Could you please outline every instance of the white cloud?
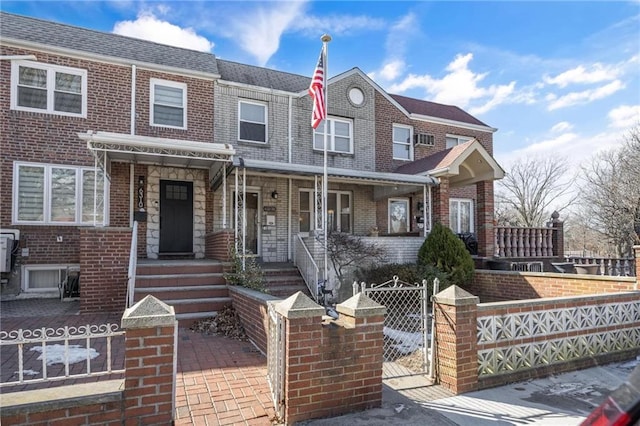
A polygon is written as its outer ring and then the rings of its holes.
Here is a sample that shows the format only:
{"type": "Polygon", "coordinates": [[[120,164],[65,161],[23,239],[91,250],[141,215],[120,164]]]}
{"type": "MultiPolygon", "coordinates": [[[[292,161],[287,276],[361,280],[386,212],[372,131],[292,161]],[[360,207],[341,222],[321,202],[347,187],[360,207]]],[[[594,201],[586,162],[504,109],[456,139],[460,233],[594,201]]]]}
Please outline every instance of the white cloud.
{"type": "Polygon", "coordinates": [[[579,92],[572,92],[559,97],[554,94],[549,94],[546,99],[550,102],[547,109],[550,111],[575,105],[588,103],[597,100],[604,98],[613,94],[625,87],[621,80],[615,80],[608,84],[594,89],[590,89],[579,92]]]}
{"type": "Polygon", "coordinates": [[[368,74],[373,79],[379,78],[383,79],[387,81],[392,81],[399,77],[404,71],[406,65],[404,61],[400,60],[393,60],[385,64],[380,70],[368,74]]]}
{"type": "MultiPolygon", "coordinates": [[[[458,54],[446,68],[449,73],[440,79],[435,78],[427,74],[423,75],[409,74],[404,80],[389,87],[390,92],[404,92],[411,89],[420,88],[424,89],[432,101],[445,104],[451,104],[464,108],[469,106],[472,101],[481,101],[482,105],[471,108],[471,114],[480,114],[486,112],[503,103],[515,101],[510,98],[515,89],[515,80],[505,85],[492,85],[482,88],[481,83],[489,73],[476,73],[469,69],[469,64],[473,57],[471,53],[464,55],[458,54]]],[[[522,99],[518,101],[526,101],[522,99]]]]}
{"type": "Polygon", "coordinates": [[[292,22],[291,31],[299,31],[304,33],[309,36],[317,37],[324,32],[328,32],[333,35],[346,35],[363,30],[376,30],[384,28],[386,24],[384,20],[363,15],[337,15],[318,17],[320,16],[300,15],[296,20],[292,22]]]}
{"type": "Polygon", "coordinates": [[[385,40],[385,52],[386,56],[380,69],[368,73],[368,76],[374,80],[382,80],[385,82],[391,82],[404,74],[407,65],[404,59],[406,51],[406,41],[411,38],[412,32],[415,37],[415,32],[418,27],[416,23],[417,19],[416,14],[409,13],[403,16],[391,26],[385,40]]]}
{"type": "Polygon", "coordinates": [[[623,73],[622,66],[604,65],[600,63],[596,63],[587,68],[581,65],[566,71],[554,77],[544,76],[543,79],[545,83],[563,88],[571,84],[590,84],[599,83],[605,81],[611,81],[616,79],[623,73]]]}
{"type": "Polygon", "coordinates": [[[183,28],[165,21],[158,19],[153,13],[147,12],[141,12],[135,21],[122,21],[115,23],[112,33],[151,41],[163,44],[206,52],[210,52],[215,45],[204,37],[197,35],[195,31],[191,28],[183,28]]]}
{"type": "Polygon", "coordinates": [[[551,131],[553,133],[561,133],[563,132],[572,130],[574,126],[570,123],[565,121],[562,121],[552,126],[551,131]]]}
{"type": "Polygon", "coordinates": [[[612,110],[608,113],[608,117],[610,121],[609,127],[618,128],[629,128],[639,123],[640,123],[640,105],[622,105],[612,110]]]}

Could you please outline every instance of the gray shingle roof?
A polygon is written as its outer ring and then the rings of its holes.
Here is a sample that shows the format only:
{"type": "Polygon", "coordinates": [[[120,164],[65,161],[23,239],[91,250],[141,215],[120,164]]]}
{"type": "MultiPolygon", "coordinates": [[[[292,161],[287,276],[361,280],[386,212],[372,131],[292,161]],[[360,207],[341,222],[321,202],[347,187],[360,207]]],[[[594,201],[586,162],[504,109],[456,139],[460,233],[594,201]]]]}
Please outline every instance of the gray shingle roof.
{"type": "Polygon", "coordinates": [[[8,13],[0,11],[0,37],[5,38],[19,39],[31,42],[116,58],[206,73],[218,74],[216,59],[214,54],[175,47],[129,37],[72,26],[8,13]]]}
{"type": "Polygon", "coordinates": [[[290,92],[299,92],[308,88],[310,83],[310,77],[303,76],[280,71],[218,59],[218,69],[223,80],[290,92]]]}

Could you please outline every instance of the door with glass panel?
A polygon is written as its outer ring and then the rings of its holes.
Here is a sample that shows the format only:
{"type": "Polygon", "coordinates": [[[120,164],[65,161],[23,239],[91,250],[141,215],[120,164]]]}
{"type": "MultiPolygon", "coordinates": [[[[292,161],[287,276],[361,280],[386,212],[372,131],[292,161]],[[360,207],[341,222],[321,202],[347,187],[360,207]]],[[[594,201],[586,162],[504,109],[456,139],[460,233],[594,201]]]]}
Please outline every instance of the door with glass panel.
{"type": "MultiPolygon", "coordinates": [[[[327,195],[327,215],[328,229],[330,232],[335,231],[348,233],[352,233],[352,206],[351,193],[344,191],[330,191],[327,195]]],[[[299,232],[308,232],[314,229],[315,219],[315,211],[314,194],[313,190],[305,190],[300,190],[299,209],[299,232]]]]}

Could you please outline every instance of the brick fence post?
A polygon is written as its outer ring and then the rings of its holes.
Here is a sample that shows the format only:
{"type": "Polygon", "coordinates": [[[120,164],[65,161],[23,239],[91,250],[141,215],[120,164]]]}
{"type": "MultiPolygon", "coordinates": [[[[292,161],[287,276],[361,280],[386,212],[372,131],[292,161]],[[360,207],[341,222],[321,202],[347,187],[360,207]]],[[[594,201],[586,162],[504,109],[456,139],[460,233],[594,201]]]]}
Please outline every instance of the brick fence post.
{"type": "Polygon", "coordinates": [[[477,325],[477,306],[479,298],[454,285],[442,291],[432,298],[435,305],[435,330],[436,352],[435,356],[437,379],[441,385],[457,394],[475,390],[478,383],[477,325]]]}
{"type": "Polygon", "coordinates": [[[124,312],[121,323],[125,331],[125,352],[124,425],[165,425],[172,424],[174,411],[177,337],[177,323],[173,307],[166,304],[152,296],[148,296],[124,312]]]}
{"type": "Polygon", "coordinates": [[[276,312],[285,318],[285,322],[284,411],[284,420],[287,425],[314,418],[329,417],[380,406],[382,401],[383,326],[385,309],[361,293],[340,304],[335,309],[341,314],[337,320],[323,319],[324,309],[299,291],[289,298],[275,305],[276,312]]]}

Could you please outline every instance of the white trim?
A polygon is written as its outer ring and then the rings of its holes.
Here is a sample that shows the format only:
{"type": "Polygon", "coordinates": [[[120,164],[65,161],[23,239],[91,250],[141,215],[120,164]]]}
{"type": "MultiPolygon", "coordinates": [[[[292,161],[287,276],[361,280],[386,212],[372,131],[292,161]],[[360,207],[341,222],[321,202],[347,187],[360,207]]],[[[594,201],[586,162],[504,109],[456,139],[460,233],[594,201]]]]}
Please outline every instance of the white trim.
{"type": "MultiPolygon", "coordinates": [[[[336,209],[343,210],[339,196],[342,195],[348,195],[349,199],[349,233],[354,234],[354,228],[355,215],[354,206],[355,199],[354,201],[353,191],[343,190],[327,190],[327,194],[334,194],[336,197],[336,209]]],[[[301,193],[307,193],[309,198],[309,211],[310,216],[309,231],[315,230],[315,219],[316,212],[314,208],[313,198],[314,190],[313,188],[298,187],[298,204],[297,208],[299,216],[302,211],[300,208],[301,193]]],[[[341,212],[337,212],[338,217],[334,216],[336,221],[336,228],[339,232],[343,232],[340,225],[340,216],[341,212]]],[[[308,231],[301,231],[299,226],[298,228],[298,233],[304,234],[308,231]]]]}
{"type": "MultiPolygon", "coordinates": [[[[149,122],[150,126],[155,127],[172,128],[186,130],[187,128],[187,84],[173,81],[154,78],[150,78],[150,92],[149,96],[150,110],[149,122]],[[165,124],[158,124],[154,122],[155,110],[155,86],[162,86],[181,89],[182,91],[183,126],[176,126],[165,124]]],[[[174,105],[162,105],[176,108],[174,105]]]]}
{"type": "Polygon", "coordinates": [[[58,294],[60,282],[62,281],[62,273],[66,271],[69,268],[79,268],[80,264],[27,264],[22,266],[22,276],[21,289],[26,293],[50,293],[54,291],[58,294]],[[32,271],[55,271],[58,270],[58,281],[55,287],[50,287],[37,289],[28,287],[29,279],[29,273],[32,271]]]}
{"type": "Polygon", "coordinates": [[[84,172],[97,172],[95,166],[79,166],[59,164],[27,162],[14,161],[13,166],[12,211],[12,223],[17,224],[51,226],[105,226],[107,218],[106,218],[108,191],[108,180],[103,172],[103,194],[102,223],[94,220],[82,222],[83,210],[83,200],[82,196],[83,192],[84,176],[84,172]],[[19,212],[18,204],[19,196],[19,171],[20,167],[36,167],[44,169],[43,196],[43,219],[38,221],[28,220],[20,220],[18,216],[19,212]],[[52,169],[61,169],[74,170],[75,176],[74,217],[73,221],[58,222],[51,219],[52,186],[51,181],[51,177],[52,169]]]}
{"type": "MultiPolygon", "coordinates": [[[[469,227],[469,233],[474,233],[475,232],[474,199],[470,198],[449,198],[449,206],[450,216],[452,211],[451,206],[453,202],[458,203],[458,205],[462,204],[462,203],[466,204],[468,203],[470,207],[470,211],[469,220],[470,220],[469,227]]],[[[453,229],[453,225],[450,220],[449,228],[455,233],[460,233],[458,228],[458,230],[453,229]]],[[[460,225],[460,210],[458,207],[458,215],[457,220],[460,225]]]]}
{"type": "Polygon", "coordinates": [[[40,62],[26,61],[11,61],[11,68],[10,108],[13,110],[26,111],[54,115],[87,118],[87,100],[88,96],[87,83],[87,70],[82,69],[49,64],[40,62]],[[47,94],[46,99],[47,105],[45,109],[22,106],[18,105],[18,94],[19,68],[21,67],[32,68],[46,71],[47,75],[47,81],[45,90],[47,94]],[[55,82],[55,77],[57,72],[81,77],[81,113],[74,113],[55,110],[54,99],[54,95],[56,91],[55,82]]]}
{"type": "Polygon", "coordinates": [[[392,123],[392,157],[394,160],[409,161],[413,161],[414,157],[413,140],[413,126],[396,123],[392,123]],[[405,129],[409,129],[409,139],[407,143],[399,142],[394,139],[394,133],[395,128],[405,129]],[[393,146],[397,145],[395,144],[402,145],[409,145],[409,158],[401,158],[395,157],[393,146]]]}
{"type": "MultiPolygon", "coordinates": [[[[353,119],[332,116],[328,116],[313,132],[312,139],[312,147],[314,151],[324,151],[324,147],[318,149],[315,145],[315,139],[316,133],[322,131],[321,135],[326,135],[329,137],[327,151],[332,153],[345,154],[354,154],[354,126],[353,119]],[[336,136],[335,131],[335,122],[340,122],[348,124],[349,128],[349,151],[339,151],[335,149],[335,140],[336,136]],[[329,132],[325,132],[327,123],[331,124],[329,132]]],[[[341,138],[345,136],[337,136],[341,138]]],[[[323,141],[326,140],[323,136],[323,141]]]]}
{"type": "Polygon", "coordinates": [[[447,133],[445,136],[445,149],[449,149],[475,139],[474,137],[452,134],[447,133]],[[447,146],[447,142],[446,139],[449,138],[453,138],[457,139],[457,143],[456,144],[451,146],[447,146]]]}
{"type": "Polygon", "coordinates": [[[259,101],[246,99],[242,98],[243,99],[238,99],[238,107],[237,136],[238,141],[253,143],[264,144],[268,144],[268,103],[259,101]],[[241,138],[241,122],[264,125],[265,129],[265,140],[263,141],[244,139],[241,138]],[[241,118],[241,114],[242,104],[248,104],[260,106],[264,107],[264,123],[256,122],[254,121],[244,120],[241,118]]]}
{"type": "Polygon", "coordinates": [[[169,66],[164,66],[142,61],[78,51],[78,50],[52,46],[18,39],[7,38],[3,38],[1,44],[14,47],[19,47],[57,55],[62,55],[76,59],[120,65],[128,67],[136,64],[139,68],[151,71],[156,71],[171,74],[179,75],[208,80],[214,80],[220,78],[220,74],[197,71],[169,66]]]}
{"type": "MultiPolygon", "coordinates": [[[[246,195],[253,193],[257,194],[257,211],[255,223],[256,229],[256,242],[257,246],[256,250],[258,252],[253,254],[256,258],[262,256],[262,234],[263,226],[262,222],[263,216],[263,203],[262,188],[257,186],[247,186],[245,188],[245,208],[246,206],[246,195]]],[[[232,201],[229,205],[230,209],[230,215],[232,219],[232,227],[237,229],[236,218],[234,213],[236,201],[236,184],[230,186],[230,193],[232,201]]],[[[247,248],[245,245],[245,252],[247,248]]]]}
{"type": "Polygon", "coordinates": [[[391,228],[391,206],[393,202],[403,202],[406,207],[406,232],[411,232],[411,219],[410,202],[410,198],[389,198],[388,201],[387,215],[388,229],[388,234],[395,234],[399,232],[393,232],[391,228]]]}

